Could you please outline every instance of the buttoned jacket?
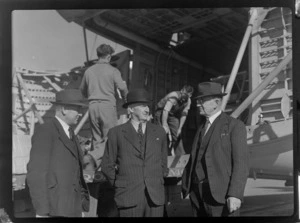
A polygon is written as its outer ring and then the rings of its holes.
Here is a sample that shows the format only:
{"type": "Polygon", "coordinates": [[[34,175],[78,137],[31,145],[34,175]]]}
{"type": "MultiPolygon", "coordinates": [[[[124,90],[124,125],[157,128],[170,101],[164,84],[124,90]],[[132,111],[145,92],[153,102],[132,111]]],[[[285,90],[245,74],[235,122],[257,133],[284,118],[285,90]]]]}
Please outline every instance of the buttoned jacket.
{"type": "Polygon", "coordinates": [[[204,155],[207,172],[207,177],[212,195],[215,200],[220,203],[226,203],[226,198],[232,196],[242,200],[246,182],[247,180],[249,169],[249,154],[246,137],[246,129],[244,124],[239,120],[233,118],[224,113],[221,113],[212,124],[205,136],[201,140],[201,134],[204,124],[200,126],[195,136],[193,143],[189,161],[184,171],[182,178],[182,189],[184,197],[186,197],[190,191],[191,187],[191,177],[192,169],[196,166],[195,163],[200,161],[204,155]],[[202,152],[196,157],[197,151],[202,146],[202,152]]]}
{"type": "Polygon", "coordinates": [[[64,131],[62,126],[55,117],[48,122],[37,127],[32,138],[32,147],[30,153],[30,159],[27,168],[27,180],[33,205],[38,215],[43,215],[48,214],[52,216],[75,217],[81,217],[83,211],[89,211],[89,196],[87,186],[83,178],[82,165],[82,154],[77,137],[74,143],[72,140],[70,140],[64,131]]]}
{"type": "Polygon", "coordinates": [[[115,200],[118,207],[130,207],[136,205],[144,196],[146,187],[152,201],[157,205],[163,205],[165,201],[164,186],[164,181],[163,177],[167,175],[167,139],[166,134],[163,128],[148,122],[146,125],[144,153],[141,149],[137,133],[130,121],[128,122],[110,129],[103,158],[101,165],[101,170],[115,189],[115,200]]]}

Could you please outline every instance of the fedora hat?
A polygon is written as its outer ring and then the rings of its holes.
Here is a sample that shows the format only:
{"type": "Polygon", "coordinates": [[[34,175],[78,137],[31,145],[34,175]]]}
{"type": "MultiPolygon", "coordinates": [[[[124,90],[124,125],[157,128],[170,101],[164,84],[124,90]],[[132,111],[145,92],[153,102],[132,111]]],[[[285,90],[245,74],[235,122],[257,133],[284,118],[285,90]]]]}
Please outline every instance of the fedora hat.
{"type": "Polygon", "coordinates": [[[50,102],[54,104],[69,105],[76,105],[85,107],[88,106],[87,102],[83,97],[80,91],[81,90],[75,89],[64,89],[66,90],[62,90],[56,93],[56,99],[57,100],[50,102]]]}
{"type": "Polygon", "coordinates": [[[221,97],[227,94],[222,92],[222,88],[221,84],[214,82],[203,82],[198,84],[198,91],[197,96],[193,99],[195,99],[208,96],[219,96],[221,97]]]}
{"type": "Polygon", "coordinates": [[[128,106],[129,105],[135,103],[151,103],[152,100],[151,100],[148,92],[144,89],[136,89],[129,91],[129,93],[127,95],[127,102],[123,104],[123,108],[127,108],[128,106]]]}

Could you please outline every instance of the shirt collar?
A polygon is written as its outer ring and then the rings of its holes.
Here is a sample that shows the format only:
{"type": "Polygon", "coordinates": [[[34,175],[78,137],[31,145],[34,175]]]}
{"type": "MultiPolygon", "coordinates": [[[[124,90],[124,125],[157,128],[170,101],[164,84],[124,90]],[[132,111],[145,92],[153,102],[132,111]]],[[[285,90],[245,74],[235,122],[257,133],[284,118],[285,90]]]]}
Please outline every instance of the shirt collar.
{"type": "Polygon", "coordinates": [[[209,121],[211,125],[217,117],[221,114],[221,111],[219,111],[213,115],[209,117],[208,118],[209,121]]]}
{"type": "Polygon", "coordinates": [[[64,131],[68,137],[70,137],[69,134],[69,128],[70,126],[57,116],[54,117],[59,121],[62,126],[64,130],[64,131]]]}
{"type": "MultiPolygon", "coordinates": [[[[138,130],[138,126],[140,122],[137,121],[133,119],[130,120],[132,124],[136,131],[138,130]]],[[[143,132],[145,132],[146,124],[146,122],[142,122],[142,126],[143,132]]]]}

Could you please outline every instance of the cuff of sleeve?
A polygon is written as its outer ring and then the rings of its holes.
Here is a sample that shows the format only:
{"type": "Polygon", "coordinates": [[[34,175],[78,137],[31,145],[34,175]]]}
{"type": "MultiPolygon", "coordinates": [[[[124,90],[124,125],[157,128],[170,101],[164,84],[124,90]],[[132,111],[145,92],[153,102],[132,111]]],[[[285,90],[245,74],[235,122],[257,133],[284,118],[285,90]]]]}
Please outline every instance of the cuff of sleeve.
{"type": "Polygon", "coordinates": [[[242,201],[243,201],[243,197],[235,196],[237,195],[231,195],[229,194],[225,197],[226,201],[229,197],[233,197],[238,199],[242,201]]]}

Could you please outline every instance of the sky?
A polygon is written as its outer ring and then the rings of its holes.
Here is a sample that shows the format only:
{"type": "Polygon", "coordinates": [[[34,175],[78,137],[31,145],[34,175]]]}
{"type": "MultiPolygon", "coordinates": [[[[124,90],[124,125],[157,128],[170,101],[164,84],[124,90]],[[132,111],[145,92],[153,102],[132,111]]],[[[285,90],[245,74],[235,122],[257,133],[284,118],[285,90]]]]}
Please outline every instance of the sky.
{"type": "MultiPolygon", "coordinates": [[[[86,60],[83,31],[82,27],[73,22],[70,23],[65,20],[54,10],[17,10],[12,13],[12,41],[13,63],[13,68],[18,67],[38,71],[47,71],[52,70],[64,72],[68,71],[72,68],[83,65],[86,60]]],[[[103,43],[109,44],[115,49],[115,53],[128,49],[123,46],[100,36],[89,31],[87,31],[87,36],[89,59],[96,59],[96,48],[103,43]]]]}

